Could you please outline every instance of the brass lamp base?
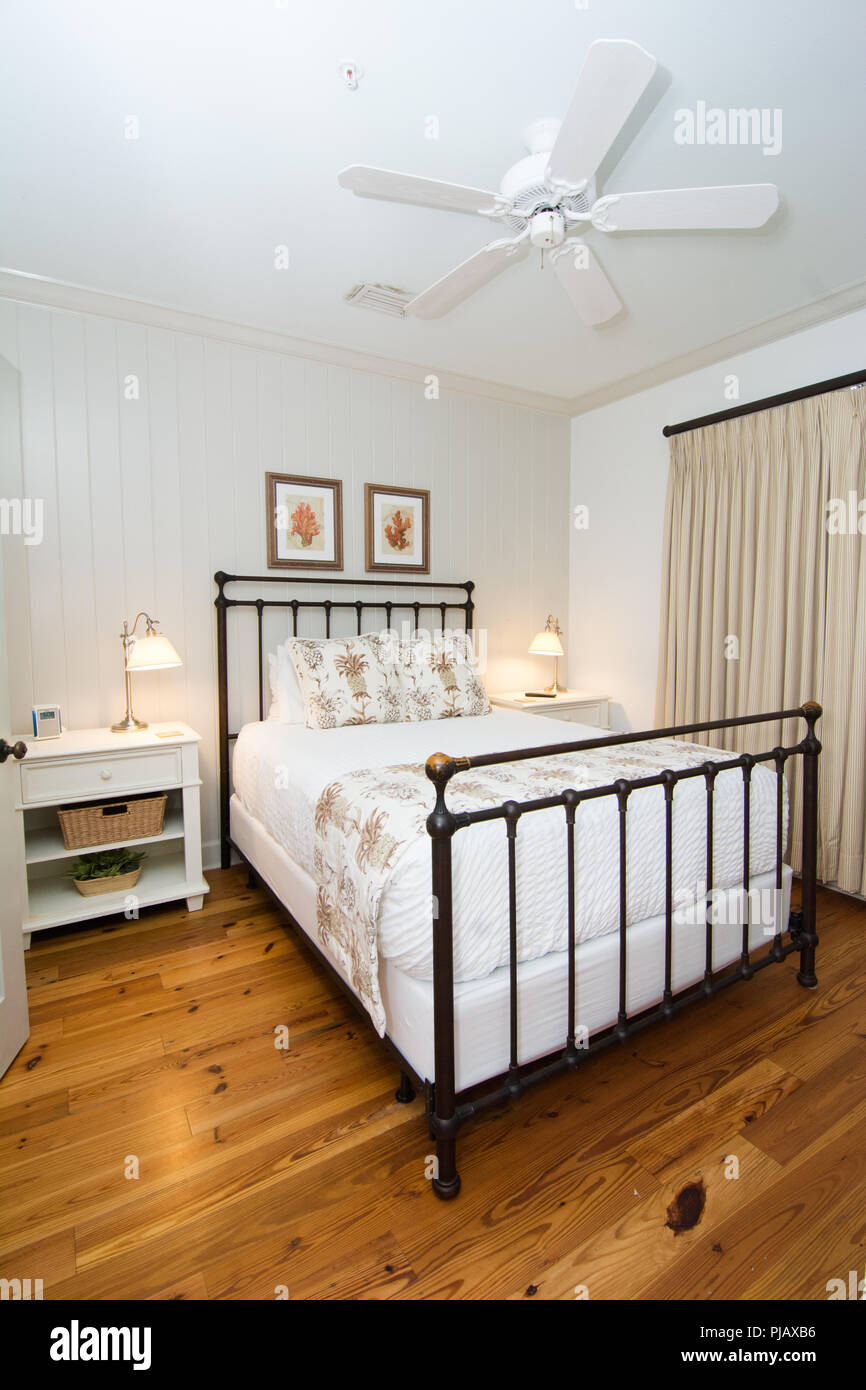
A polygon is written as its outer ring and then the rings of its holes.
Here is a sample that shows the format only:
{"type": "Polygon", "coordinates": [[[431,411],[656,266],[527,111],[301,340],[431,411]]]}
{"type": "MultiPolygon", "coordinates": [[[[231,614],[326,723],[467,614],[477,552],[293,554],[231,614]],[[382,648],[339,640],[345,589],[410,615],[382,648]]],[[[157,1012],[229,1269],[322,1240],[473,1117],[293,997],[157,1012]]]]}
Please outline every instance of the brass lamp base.
{"type": "Polygon", "coordinates": [[[149,725],[145,722],[141,721],[128,714],[123,720],[111,726],[111,732],[126,733],[135,732],[147,729],[149,725]]]}
{"type": "Polygon", "coordinates": [[[558,681],[558,657],[554,657],[554,678],[551,684],[546,687],[541,691],[525,691],[524,695],[530,698],[554,698],[558,695],[567,693],[567,688],[560,685],[558,681]]]}

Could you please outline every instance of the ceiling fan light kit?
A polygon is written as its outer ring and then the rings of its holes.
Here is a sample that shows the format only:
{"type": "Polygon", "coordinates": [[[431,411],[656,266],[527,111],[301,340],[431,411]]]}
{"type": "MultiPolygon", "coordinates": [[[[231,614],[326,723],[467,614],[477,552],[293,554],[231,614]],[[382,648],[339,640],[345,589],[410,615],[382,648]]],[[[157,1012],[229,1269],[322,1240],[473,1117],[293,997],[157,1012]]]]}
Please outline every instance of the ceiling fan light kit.
{"type": "Polygon", "coordinates": [[[489,243],[405,304],[405,315],[433,319],[449,312],[532,248],[550,252],[555,272],[579,317],[591,327],[605,323],[619,313],[623,306],[601,265],[583,237],[593,230],[607,234],[621,232],[752,229],[763,226],[778,208],[778,190],[770,183],[648,191],[597,196],[595,177],[601,164],[656,72],[656,59],[637,44],[626,40],[598,40],[590,46],[564,120],[547,118],[533,122],[524,134],[529,153],[504,173],[498,193],[368,166],[353,165],[339,172],[338,183],[358,196],[419,205],[503,221],[512,235],[489,243]]]}
{"type": "Polygon", "coordinates": [[[530,241],[534,247],[542,249],[550,249],[559,246],[565,238],[565,219],[557,209],[535,212],[530,220],[530,241]]]}

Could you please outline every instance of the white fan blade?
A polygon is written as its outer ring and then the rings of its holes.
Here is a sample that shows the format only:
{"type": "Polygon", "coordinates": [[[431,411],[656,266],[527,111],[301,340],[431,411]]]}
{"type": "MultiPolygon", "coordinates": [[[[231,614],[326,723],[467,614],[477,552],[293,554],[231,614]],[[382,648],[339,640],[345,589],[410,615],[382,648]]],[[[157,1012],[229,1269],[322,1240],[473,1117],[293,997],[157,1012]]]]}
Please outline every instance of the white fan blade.
{"type": "Polygon", "coordinates": [[[623,306],[601,266],[584,241],[565,241],[554,257],[554,270],[578,314],[586,324],[593,326],[606,322],[620,312],[623,306]]]}
{"type": "Polygon", "coordinates": [[[582,191],[593,176],[646,88],[656,69],[656,59],[637,44],[630,41],[598,40],[591,45],[577,80],[575,92],[554,144],[547,167],[547,180],[553,184],[582,191]]]}
{"type": "Polygon", "coordinates": [[[679,230],[698,229],[740,229],[761,227],[776,210],[779,200],[776,185],[760,184],[690,188],[609,195],[598,200],[590,211],[593,225],[601,231],[679,230]]]}
{"type": "Polygon", "coordinates": [[[510,205],[497,193],[393,171],[364,166],[350,166],[338,173],[338,183],[361,197],[426,206],[457,212],[488,215],[506,211],[510,205]]]}
{"type": "Polygon", "coordinates": [[[426,319],[436,318],[445,314],[492,279],[513,262],[523,258],[528,251],[528,238],[520,238],[495,241],[482,248],[445,276],[413,298],[405,307],[405,314],[426,319]]]}

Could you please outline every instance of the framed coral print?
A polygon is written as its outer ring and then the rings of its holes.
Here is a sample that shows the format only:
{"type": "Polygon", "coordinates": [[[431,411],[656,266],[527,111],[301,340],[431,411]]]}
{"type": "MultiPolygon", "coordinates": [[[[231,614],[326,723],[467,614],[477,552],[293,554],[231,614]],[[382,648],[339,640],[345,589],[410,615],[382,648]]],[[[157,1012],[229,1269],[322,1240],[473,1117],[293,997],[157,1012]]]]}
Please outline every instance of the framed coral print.
{"type": "Polygon", "coordinates": [[[366,571],[386,570],[413,573],[429,573],[429,491],[365,484],[366,571]]]}
{"type": "Polygon", "coordinates": [[[343,569],[341,481],[270,473],[266,473],[267,512],[267,567],[343,569]]]}

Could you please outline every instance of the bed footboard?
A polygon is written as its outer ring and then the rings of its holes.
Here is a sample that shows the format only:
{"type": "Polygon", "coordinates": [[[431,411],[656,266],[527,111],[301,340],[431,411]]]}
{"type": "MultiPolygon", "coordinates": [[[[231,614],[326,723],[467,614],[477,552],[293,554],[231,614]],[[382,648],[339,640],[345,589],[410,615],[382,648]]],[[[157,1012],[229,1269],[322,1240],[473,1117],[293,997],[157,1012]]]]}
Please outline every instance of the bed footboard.
{"type": "Polygon", "coordinates": [[[428,1100],[431,1133],[437,1149],[433,1189],[442,1200],[456,1197],[461,1185],[456,1158],[457,1131],[473,1116],[515,1097],[546,1078],[579,1065],[582,1056],[620,1041],[661,1019],[669,1019],[698,998],[712,997],[721,989],[799,951],[798,983],[815,989],[817,846],[818,759],[821,747],[814,728],[823,711],[814,701],[795,709],[479,756],[454,758],[439,752],[427,760],[426,771],[436,790],[436,803],[426,823],[432,849],[434,1035],[435,1081],[428,1100]],[[452,843],[455,833],[480,821],[504,820],[508,855],[510,1062],[503,1083],[476,1099],[463,1101],[455,1086],[452,843]],[[736,767],[743,771],[743,882],[745,902],[740,959],[734,966],[714,972],[712,911],[706,910],[704,977],[698,986],[679,992],[673,991],[673,802],[676,785],[687,778],[703,778],[706,786],[707,848],[707,894],[713,889],[713,792],[717,774],[736,767]],[[610,785],[579,790],[568,788],[558,795],[454,814],[447,806],[446,793],[451,777],[470,768],[794,718],[806,720],[806,734],[798,744],[631,779],[619,778],[610,785]],[[521,816],[556,807],[563,808],[566,824],[568,943],[568,1025],[563,1047],[542,1062],[519,1064],[518,1015],[516,841],[521,816]],[[575,946],[574,828],[576,811],[583,802],[603,797],[615,797],[619,814],[619,989],[617,1021],[611,1028],[577,1044],[575,946]],[[663,998],[658,1006],[629,1017],[627,1009],[627,848],[629,799],[634,790],[662,785],[665,799],[665,950],[663,998]],[[748,897],[750,878],[750,784],[752,771],[758,763],[773,764],[776,774],[776,889],[782,889],[784,768],[788,758],[803,758],[801,902],[799,912],[791,912],[787,928],[777,918],[769,953],[756,960],[751,957],[748,897]]]}

